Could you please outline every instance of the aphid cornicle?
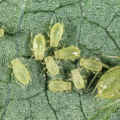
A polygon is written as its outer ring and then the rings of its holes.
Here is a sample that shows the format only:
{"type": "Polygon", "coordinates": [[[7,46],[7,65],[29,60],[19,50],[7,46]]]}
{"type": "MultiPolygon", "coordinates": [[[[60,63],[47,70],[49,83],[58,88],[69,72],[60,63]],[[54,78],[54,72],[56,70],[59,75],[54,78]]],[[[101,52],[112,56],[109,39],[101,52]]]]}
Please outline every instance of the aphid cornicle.
{"type": "Polygon", "coordinates": [[[64,59],[73,59],[77,57],[79,57],[79,55],[81,52],[78,47],[70,46],[71,47],[67,47],[54,52],[55,56],[55,58],[64,59]]]}
{"type": "Polygon", "coordinates": [[[56,91],[54,92],[61,91],[59,92],[71,90],[71,82],[57,81],[53,81],[55,80],[51,81],[50,81],[48,85],[48,88],[52,91],[56,91]]]}
{"type": "Polygon", "coordinates": [[[84,81],[82,76],[80,74],[78,69],[75,69],[71,71],[73,79],[73,82],[76,88],[79,89],[83,89],[81,88],[85,87],[84,81]]]}
{"type": "Polygon", "coordinates": [[[57,23],[51,28],[50,33],[50,46],[57,47],[60,40],[61,39],[63,38],[61,38],[64,31],[63,25],[59,24],[61,23],[57,23]]]}
{"type": "Polygon", "coordinates": [[[55,75],[59,73],[59,69],[57,64],[55,62],[51,56],[49,56],[44,59],[44,60],[46,64],[46,66],[48,70],[51,75],[55,75]]]}
{"type": "Polygon", "coordinates": [[[12,59],[11,63],[13,70],[14,73],[16,78],[17,78],[19,82],[25,85],[29,83],[30,77],[28,70],[27,70],[23,64],[21,64],[21,63],[17,58],[13,60],[12,59]]]}
{"type": "Polygon", "coordinates": [[[37,35],[36,35],[33,41],[33,49],[35,57],[35,60],[43,60],[44,55],[45,51],[45,40],[43,35],[39,34],[37,35]]]}
{"type": "Polygon", "coordinates": [[[97,87],[98,89],[98,94],[95,96],[102,99],[103,98],[112,99],[119,98],[120,96],[120,65],[119,65],[117,66],[116,66],[112,68],[111,68],[101,76],[101,77],[94,90],[94,92],[97,87]]]}
{"type": "Polygon", "coordinates": [[[0,37],[3,37],[4,35],[4,29],[0,29],[0,37]]]}

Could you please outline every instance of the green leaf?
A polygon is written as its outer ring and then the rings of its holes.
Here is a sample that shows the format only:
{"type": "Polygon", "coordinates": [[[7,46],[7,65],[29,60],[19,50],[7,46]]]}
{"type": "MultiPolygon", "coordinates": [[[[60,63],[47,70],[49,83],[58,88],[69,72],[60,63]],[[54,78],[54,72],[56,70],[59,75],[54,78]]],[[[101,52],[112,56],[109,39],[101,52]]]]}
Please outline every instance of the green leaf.
{"type": "MultiPolygon", "coordinates": [[[[51,21],[53,21],[52,26],[57,22],[63,23],[65,31],[62,37],[67,37],[61,41],[57,49],[63,48],[63,46],[67,47],[72,45],[78,47],[81,51],[81,57],[87,57],[85,58],[95,57],[99,58],[103,63],[107,64],[112,67],[120,63],[119,59],[103,57],[98,56],[99,54],[104,55],[112,55],[119,56],[120,50],[120,26],[120,7],[120,1],[118,0],[62,0],[0,0],[0,28],[3,27],[5,31],[5,34],[3,38],[0,38],[0,116],[1,120],[69,120],[89,120],[93,118],[96,120],[101,120],[105,117],[109,120],[120,120],[120,109],[117,109],[119,104],[114,107],[114,106],[109,110],[102,110],[107,111],[106,114],[97,110],[99,108],[101,108],[109,104],[110,100],[104,99],[98,100],[94,99],[97,92],[93,95],[90,94],[102,74],[99,74],[92,85],[88,93],[85,93],[85,90],[81,90],[80,93],[74,90],[74,86],[72,82],[72,88],[70,92],[55,93],[49,90],[47,86],[47,82],[52,79],[47,73],[47,70],[45,70],[45,65],[31,57],[33,53],[30,48],[31,40],[30,34],[32,33],[34,38],[35,35],[40,33],[44,35],[46,40],[49,41],[49,38],[47,34],[50,30],[49,29],[51,21]],[[22,64],[27,64],[26,68],[29,72],[32,80],[32,82],[25,86],[25,90],[20,87],[15,81],[16,79],[14,75],[12,77],[12,68],[8,67],[11,61],[17,57],[21,60],[22,64]]],[[[69,60],[68,62],[62,60],[58,63],[60,67],[60,75],[56,77],[58,77],[65,81],[71,77],[70,74],[71,70],[79,67],[79,59],[73,62],[69,60]]],[[[87,72],[85,68],[80,73],[87,78],[88,84],[95,75],[91,72],[87,72]]],[[[45,57],[49,55],[53,55],[54,48],[46,49],[45,57]]],[[[46,45],[49,47],[49,44],[46,45]]]]}

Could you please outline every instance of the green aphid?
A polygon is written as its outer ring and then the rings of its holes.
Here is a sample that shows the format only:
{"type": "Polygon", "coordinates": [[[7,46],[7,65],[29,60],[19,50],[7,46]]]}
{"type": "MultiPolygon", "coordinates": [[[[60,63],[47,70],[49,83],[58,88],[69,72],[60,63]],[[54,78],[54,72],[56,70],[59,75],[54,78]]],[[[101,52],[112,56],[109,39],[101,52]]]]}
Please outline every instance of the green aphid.
{"type": "Polygon", "coordinates": [[[3,37],[4,35],[4,29],[0,29],[0,37],[3,37]]]}
{"type": "Polygon", "coordinates": [[[77,69],[75,69],[71,71],[72,74],[73,82],[75,86],[78,90],[84,88],[85,86],[83,78],[79,72],[79,70],[77,69]]]}
{"type": "Polygon", "coordinates": [[[87,92],[93,82],[97,75],[102,69],[102,67],[109,68],[109,66],[103,63],[97,59],[98,60],[93,60],[90,58],[91,59],[87,59],[81,58],[80,60],[80,64],[79,62],[80,66],[81,66],[87,69],[88,70],[95,71],[96,73],[92,80],[91,81],[87,88],[87,92]]]}
{"type": "Polygon", "coordinates": [[[63,91],[67,91],[71,90],[71,82],[57,81],[58,80],[54,81],[55,80],[51,81],[50,81],[48,85],[48,87],[51,91],[58,92],[56,91],[62,92],[63,91]]]}
{"type": "Polygon", "coordinates": [[[80,60],[80,64],[79,62],[80,66],[81,66],[87,69],[88,70],[95,71],[99,71],[97,70],[101,71],[102,70],[102,66],[103,67],[109,68],[109,66],[105,64],[104,64],[100,61],[97,60],[99,59],[95,60],[90,59],[92,58],[88,59],[82,58],[80,60]]]}
{"type": "Polygon", "coordinates": [[[55,75],[59,73],[59,68],[57,64],[55,63],[54,59],[50,56],[49,56],[44,59],[44,60],[46,64],[46,66],[48,70],[51,75],[55,75]]]}
{"type": "Polygon", "coordinates": [[[58,50],[54,52],[55,56],[55,58],[64,59],[73,59],[79,57],[79,56],[81,52],[78,47],[77,47],[72,46],[68,47],[58,50]]]}
{"type": "Polygon", "coordinates": [[[11,65],[13,69],[13,74],[14,72],[15,76],[19,82],[25,85],[29,83],[30,79],[30,76],[28,71],[22,63],[21,65],[21,63],[17,58],[11,61],[11,65]]]}
{"type": "Polygon", "coordinates": [[[43,60],[44,55],[45,51],[45,42],[46,42],[43,35],[39,34],[37,35],[36,35],[33,41],[33,48],[35,59],[36,60],[43,60]]]}
{"type": "Polygon", "coordinates": [[[59,24],[61,23],[57,23],[51,28],[50,33],[50,46],[57,47],[59,42],[62,38],[61,38],[64,31],[63,25],[59,24]]]}
{"type": "Polygon", "coordinates": [[[101,77],[95,88],[93,92],[97,89],[96,88],[98,88],[98,94],[95,96],[101,99],[103,98],[112,99],[119,98],[120,96],[120,65],[119,65],[117,66],[116,66],[112,68],[111,68],[101,76],[101,77]]]}

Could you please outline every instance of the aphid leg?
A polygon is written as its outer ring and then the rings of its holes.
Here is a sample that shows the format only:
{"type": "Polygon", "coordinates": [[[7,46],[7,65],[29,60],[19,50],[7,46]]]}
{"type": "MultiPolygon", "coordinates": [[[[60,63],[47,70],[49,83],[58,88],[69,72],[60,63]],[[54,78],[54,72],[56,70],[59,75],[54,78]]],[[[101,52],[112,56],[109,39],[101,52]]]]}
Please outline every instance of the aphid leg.
{"type": "Polygon", "coordinates": [[[94,60],[101,61],[97,58],[92,56],[92,57],[89,58],[89,60],[94,60]]]}
{"type": "Polygon", "coordinates": [[[15,75],[14,74],[14,72],[12,70],[11,76],[15,75]]]}
{"type": "Polygon", "coordinates": [[[64,38],[61,38],[62,41],[64,39],[68,37],[66,35],[64,38]]]}
{"type": "Polygon", "coordinates": [[[46,50],[47,50],[52,46],[50,46],[45,49],[46,50]]]}
{"type": "Polygon", "coordinates": [[[72,61],[76,61],[75,60],[81,57],[79,56],[75,57],[77,58],[72,59],[72,61]]]}
{"type": "Polygon", "coordinates": [[[48,73],[48,70],[47,73],[52,79],[53,80],[57,78],[48,73]]]}
{"type": "Polygon", "coordinates": [[[98,86],[98,82],[97,84],[93,90],[91,94],[92,96],[93,94],[97,88],[98,86]]]}
{"type": "Polygon", "coordinates": [[[21,84],[16,80],[16,82],[21,88],[25,90],[25,86],[24,86],[21,84]]]}
{"type": "Polygon", "coordinates": [[[8,63],[10,62],[7,62],[7,66],[11,68],[13,67],[8,63]]]}
{"type": "MultiPolygon", "coordinates": [[[[47,34],[50,38],[50,33],[51,32],[47,31],[47,34]]],[[[50,27],[50,29],[51,29],[51,28],[50,27]]]]}
{"type": "Polygon", "coordinates": [[[33,48],[32,48],[30,43],[28,43],[29,46],[32,51],[33,51],[33,48]]]}
{"type": "Polygon", "coordinates": [[[107,65],[102,63],[102,66],[109,69],[110,67],[107,65]]]}
{"type": "Polygon", "coordinates": [[[93,78],[88,86],[88,88],[86,89],[86,93],[87,92],[94,80],[98,74],[102,67],[102,64],[93,78]]]}
{"type": "Polygon", "coordinates": [[[76,91],[80,94],[81,94],[79,90],[74,87],[75,92],[76,91]]]}
{"type": "Polygon", "coordinates": [[[100,108],[97,109],[100,110],[101,110],[111,106],[111,105],[115,105],[113,104],[120,102],[120,99],[104,107],[100,108]]]}
{"type": "Polygon", "coordinates": [[[31,42],[29,44],[30,49],[33,51],[33,49],[31,45],[32,43],[33,45],[33,39],[32,41],[33,37],[32,31],[30,35],[31,39],[31,42]]]}
{"type": "Polygon", "coordinates": [[[28,64],[22,64],[25,66],[29,67],[28,64]]]}

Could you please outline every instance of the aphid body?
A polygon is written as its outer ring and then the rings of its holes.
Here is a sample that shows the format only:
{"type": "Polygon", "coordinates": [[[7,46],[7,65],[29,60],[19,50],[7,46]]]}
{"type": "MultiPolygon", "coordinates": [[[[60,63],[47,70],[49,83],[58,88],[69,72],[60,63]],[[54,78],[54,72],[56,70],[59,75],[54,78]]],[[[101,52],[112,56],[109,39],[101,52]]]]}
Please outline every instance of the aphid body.
{"type": "Polygon", "coordinates": [[[57,47],[60,40],[64,31],[63,25],[59,24],[61,23],[57,23],[51,28],[50,35],[50,46],[57,47]]]}
{"type": "Polygon", "coordinates": [[[72,46],[68,47],[67,47],[54,52],[55,56],[55,58],[64,59],[73,59],[80,56],[78,55],[81,53],[79,49],[79,48],[72,46]]]}
{"type": "Polygon", "coordinates": [[[80,64],[79,62],[80,66],[82,66],[87,69],[93,71],[98,71],[98,70],[101,71],[103,66],[107,68],[109,68],[109,66],[102,63],[102,62],[95,60],[87,59],[81,58],[80,60],[80,64]],[[99,70],[99,69],[100,69],[101,70],[99,70]]]}
{"type": "Polygon", "coordinates": [[[14,73],[19,82],[25,85],[29,83],[30,77],[29,73],[23,64],[21,64],[21,63],[17,58],[13,60],[12,59],[11,63],[13,70],[14,73]]]}
{"type": "Polygon", "coordinates": [[[59,91],[61,92],[65,90],[66,91],[71,90],[71,82],[57,81],[53,81],[55,80],[49,82],[51,83],[48,84],[48,88],[51,90],[56,92],[59,91]]]}
{"type": "Polygon", "coordinates": [[[43,35],[39,34],[37,35],[36,35],[33,41],[33,49],[35,57],[35,60],[43,60],[44,55],[45,51],[45,40],[43,35]]]}
{"type": "Polygon", "coordinates": [[[57,64],[55,62],[51,56],[49,56],[44,59],[44,60],[46,64],[46,66],[48,70],[51,75],[55,75],[59,73],[59,69],[57,64]]]}
{"type": "Polygon", "coordinates": [[[4,29],[0,29],[0,37],[3,37],[4,35],[4,29]]]}
{"type": "Polygon", "coordinates": [[[112,68],[111,68],[106,72],[102,75],[96,87],[98,88],[98,94],[95,96],[101,98],[114,99],[120,97],[120,65],[119,65],[117,66],[116,66],[112,68]]]}
{"type": "Polygon", "coordinates": [[[83,77],[81,76],[78,69],[75,69],[71,71],[73,79],[73,82],[75,86],[77,89],[81,89],[85,86],[84,83],[83,77]]]}

